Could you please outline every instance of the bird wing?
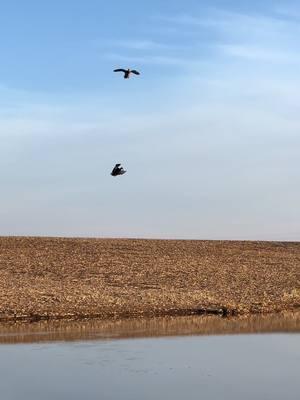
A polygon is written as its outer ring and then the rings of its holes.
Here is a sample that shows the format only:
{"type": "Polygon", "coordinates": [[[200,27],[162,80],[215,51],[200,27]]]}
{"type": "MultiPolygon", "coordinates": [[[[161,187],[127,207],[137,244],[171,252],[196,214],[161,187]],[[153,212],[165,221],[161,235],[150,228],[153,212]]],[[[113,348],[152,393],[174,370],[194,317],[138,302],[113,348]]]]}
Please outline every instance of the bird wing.
{"type": "Polygon", "coordinates": [[[125,74],[126,70],[124,69],[115,69],[114,72],[124,72],[125,74]]]}
{"type": "Polygon", "coordinates": [[[137,70],[131,70],[131,72],[137,75],[141,75],[140,74],[137,70]]]}

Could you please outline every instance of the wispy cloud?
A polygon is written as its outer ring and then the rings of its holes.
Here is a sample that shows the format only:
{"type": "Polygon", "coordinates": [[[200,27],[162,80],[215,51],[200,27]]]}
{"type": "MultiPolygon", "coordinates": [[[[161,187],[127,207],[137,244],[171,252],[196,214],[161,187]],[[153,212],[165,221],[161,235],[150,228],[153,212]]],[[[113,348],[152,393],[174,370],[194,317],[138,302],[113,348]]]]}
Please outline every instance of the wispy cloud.
{"type": "Polygon", "coordinates": [[[109,53],[105,55],[105,58],[112,60],[118,61],[122,61],[132,63],[144,64],[149,65],[171,66],[178,67],[190,67],[197,64],[199,62],[196,60],[188,60],[184,58],[170,56],[160,55],[136,55],[128,56],[123,54],[115,53],[109,53]]]}
{"type": "Polygon", "coordinates": [[[107,46],[111,48],[123,48],[135,50],[158,50],[163,49],[163,50],[172,48],[172,45],[164,43],[157,42],[152,40],[140,40],[130,39],[131,38],[124,40],[116,40],[107,42],[107,46]]]}
{"type": "MultiPolygon", "coordinates": [[[[295,22],[287,20],[274,13],[266,15],[252,13],[250,14],[224,10],[222,9],[208,9],[200,15],[181,14],[172,16],[158,16],[159,19],[170,25],[176,24],[194,28],[195,35],[198,29],[208,29],[212,31],[222,33],[224,41],[229,38],[234,39],[238,42],[247,38],[258,39],[262,40],[267,39],[269,40],[278,37],[287,37],[291,38],[296,32],[300,33],[300,26],[295,22]]],[[[221,35],[218,39],[222,38],[221,35]]]]}
{"type": "Polygon", "coordinates": [[[165,29],[170,29],[164,42],[163,32],[159,34],[159,40],[151,39],[136,40],[129,38],[115,40],[110,43],[110,51],[104,54],[104,58],[112,60],[149,65],[166,66],[172,66],[177,69],[196,69],[205,63],[209,64],[210,62],[219,63],[227,62],[229,57],[237,61],[280,64],[293,65],[298,65],[300,61],[298,55],[300,47],[295,38],[300,35],[300,26],[296,23],[286,20],[274,11],[266,14],[244,13],[225,10],[221,8],[204,8],[201,15],[182,13],[184,14],[159,16],[154,18],[153,30],[155,33],[155,22],[160,30],[162,21],[165,29]],[[181,34],[187,29],[192,30],[193,34],[186,36],[181,34]]]}
{"type": "MultiPolygon", "coordinates": [[[[178,26],[178,31],[182,31],[186,27],[194,30],[194,48],[197,49],[197,44],[201,43],[205,36],[206,45],[214,50],[216,56],[219,52],[218,58],[222,63],[222,57],[226,56],[246,61],[255,61],[263,63],[275,63],[291,65],[300,63],[299,57],[300,45],[296,39],[300,34],[300,25],[294,21],[289,21],[273,11],[265,14],[243,13],[219,9],[207,8],[200,16],[195,15],[181,14],[170,16],[159,16],[158,19],[163,21],[169,26],[178,26]]],[[[195,63],[199,54],[203,55],[198,50],[190,53],[190,60],[193,59],[195,63]]],[[[288,13],[289,8],[287,8],[286,13],[288,13]]],[[[187,40],[187,47],[189,44],[187,40]]]]}
{"type": "Polygon", "coordinates": [[[273,62],[280,63],[299,63],[300,59],[298,55],[287,51],[286,52],[261,46],[244,44],[245,45],[234,45],[224,44],[217,47],[226,54],[232,56],[248,60],[261,61],[273,62]]]}
{"type": "Polygon", "coordinates": [[[279,16],[268,14],[266,15],[253,13],[245,13],[230,11],[220,8],[208,8],[197,15],[183,14],[179,14],[171,16],[160,16],[156,18],[167,23],[176,24],[195,26],[217,27],[230,30],[234,29],[236,25],[247,30],[248,27],[252,27],[255,30],[260,31],[266,28],[274,27],[274,23],[278,29],[297,25],[283,19],[279,16]]]}

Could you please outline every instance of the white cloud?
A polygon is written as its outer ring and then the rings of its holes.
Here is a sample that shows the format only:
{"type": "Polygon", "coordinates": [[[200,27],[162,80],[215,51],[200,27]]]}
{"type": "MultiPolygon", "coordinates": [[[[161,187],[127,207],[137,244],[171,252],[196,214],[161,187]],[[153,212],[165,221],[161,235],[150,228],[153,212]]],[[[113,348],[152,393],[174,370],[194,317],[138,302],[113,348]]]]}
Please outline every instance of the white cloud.
{"type": "Polygon", "coordinates": [[[203,9],[201,16],[182,14],[171,16],[159,16],[154,20],[165,23],[165,28],[174,28],[173,41],[174,45],[170,44],[170,35],[168,35],[169,44],[162,44],[157,41],[139,41],[123,39],[114,43],[132,51],[128,56],[119,52],[112,52],[104,56],[109,59],[144,64],[163,65],[195,70],[205,63],[213,62],[208,58],[215,56],[215,62],[226,62],[224,55],[231,56],[236,59],[247,61],[257,61],[267,63],[292,65],[299,64],[299,57],[300,45],[296,39],[300,33],[300,26],[296,23],[287,20],[273,13],[268,15],[246,14],[218,9],[203,9]],[[191,37],[180,34],[191,26],[195,35],[191,37]],[[205,39],[205,47],[203,47],[203,35],[205,39]]]}
{"type": "Polygon", "coordinates": [[[123,54],[115,53],[109,53],[105,55],[105,58],[116,61],[134,63],[165,66],[184,67],[190,67],[199,63],[200,61],[183,58],[174,56],[160,55],[134,55],[128,56],[123,54]]]}
{"type": "Polygon", "coordinates": [[[124,40],[119,40],[109,41],[108,43],[109,47],[118,47],[136,50],[158,50],[163,49],[163,50],[172,48],[172,46],[167,44],[158,42],[151,40],[143,40],[128,39],[124,40]]]}
{"type": "Polygon", "coordinates": [[[257,45],[246,45],[248,44],[240,45],[235,45],[224,44],[222,45],[216,46],[223,52],[228,55],[244,59],[262,61],[281,63],[299,63],[300,59],[298,54],[292,53],[288,51],[282,51],[257,45]]]}
{"type": "Polygon", "coordinates": [[[218,9],[208,9],[198,16],[196,15],[181,14],[172,16],[162,16],[158,18],[171,26],[178,25],[183,25],[188,28],[194,27],[194,35],[204,29],[220,34],[217,40],[226,41],[230,39],[231,43],[234,39],[237,43],[242,43],[246,40],[248,42],[252,40],[259,43],[266,41],[290,40],[295,38],[295,34],[300,34],[300,28],[299,24],[293,21],[288,21],[278,15],[246,14],[218,9]]]}
{"type": "MultiPolygon", "coordinates": [[[[160,85],[155,93],[157,104],[155,111],[149,112],[147,97],[144,101],[144,110],[137,115],[134,110],[112,109],[108,106],[99,110],[87,99],[78,96],[78,105],[72,110],[65,104],[55,105],[62,110],[54,117],[50,105],[30,109],[29,118],[24,119],[24,110],[8,123],[0,119],[0,132],[19,132],[22,128],[24,135],[15,142],[10,134],[2,142],[1,167],[8,176],[7,182],[2,180],[2,204],[6,211],[2,218],[0,233],[114,236],[129,236],[203,238],[295,239],[300,225],[290,223],[296,216],[300,199],[295,170],[299,140],[300,120],[289,107],[289,100],[298,104],[299,97],[295,89],[284,82],[256,81],[258,85],[249,87],[247,77],[226,76],[223,80],[211,82],[203,77],[187,76],[181,82],[174,78],[173,85],[167,88],[160,85]],[[115,159],[123,162],[128,170],[128,176],[117,184],[109,179],[109,170],[115,159]],[[117,210],[121,198],[127,213],[117,210]],[[277,208],[285,209],[280,216],[273,215],[277,208]],[[24,199],[22,209],[19,205],[19,198],[24,199]],[[280,108],[275,104],[280,96],[280,108]],[[287,181],[292,175],[294,182],[287,181]],[[172,174],[167,167],[172,165],[172,174]],[[39,137],[42,131],[45,137],[39,137]]],[[[131,94],[127,99],[132,105],[135,94],[131,94]]]]}

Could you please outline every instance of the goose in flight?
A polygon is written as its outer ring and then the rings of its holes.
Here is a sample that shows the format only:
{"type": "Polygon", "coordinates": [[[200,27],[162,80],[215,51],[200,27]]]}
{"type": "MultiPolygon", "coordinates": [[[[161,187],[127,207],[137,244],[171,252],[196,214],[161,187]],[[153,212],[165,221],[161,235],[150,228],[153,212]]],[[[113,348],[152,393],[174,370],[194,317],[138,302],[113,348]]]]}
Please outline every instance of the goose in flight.
{"type": "Polygon", "coordinates": [[[128,68],[129,69],[117,68],[119,69],[115,69],[114,72],[123,72],[124,74],[124,79],[128,79],[129,78],[131,73],[135,74],[136,75],[140,75],[140,73],[136,70],[132,70],[128,68]]]}
{"type": "Polygon", "coordinates": [[[118,164],[116,164],[111,173],[112,176],[116,176],[125,174],[126,173],[126,169],[125,171],[119,162],[118,164]]]}

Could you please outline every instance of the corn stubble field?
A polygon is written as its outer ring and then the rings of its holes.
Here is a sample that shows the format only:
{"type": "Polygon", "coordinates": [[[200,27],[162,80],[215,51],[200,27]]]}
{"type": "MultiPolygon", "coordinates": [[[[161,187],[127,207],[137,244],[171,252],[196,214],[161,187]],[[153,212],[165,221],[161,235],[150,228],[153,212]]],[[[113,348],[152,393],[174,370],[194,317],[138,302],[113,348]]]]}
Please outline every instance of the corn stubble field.
{"type": "Polygon", "coordinates": [[[239,314],[272,312],[297,309],[300,305],[300,243],[274,242],[204,241],[164,240],[39,238],[26,237],[1,237],[0,242],[0,320],[18,319],[33,320],[47,318],[100,318],[145,316],[198,314],[207,312],[227,314],[239,314]]]}

